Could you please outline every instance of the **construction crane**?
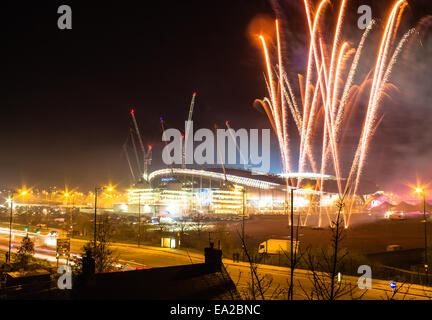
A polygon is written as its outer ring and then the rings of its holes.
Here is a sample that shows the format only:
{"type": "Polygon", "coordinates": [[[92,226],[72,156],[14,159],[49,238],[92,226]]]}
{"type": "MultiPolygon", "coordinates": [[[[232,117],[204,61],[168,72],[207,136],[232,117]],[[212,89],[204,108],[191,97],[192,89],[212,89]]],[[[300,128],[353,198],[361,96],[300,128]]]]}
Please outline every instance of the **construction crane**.
{"type": "MultiPolygon", "coordinates": [[[[165,129],[165,127],[163,117],[160,117],[160,121],[162,133],[162,135],[164,135],[165,129]]],[[[171,174],[174,175],[173,168],[172,164],[170,164],[171,174]]],[[[165,139],[165,147],[167,146],[167,142],[165,139]]]]}
{"type": "Polygon", "coordinates": [[[124,144],[123,145],[123,149],[126,159],[127,160],[131,175],[134,182],[136,181],[136,179],[132,166],[128,152],[127,148],[127,144],[130,136],[128,135],[124,144]]]}
{"type": "Polygon", "coordinates": [[[135,116],[135,111],[133,108],[130,113],[131,114],[135,129],[141,149],[142,154],[143,158],[143,166],[142,177],[146,182],[148,178],[148,167],[151,163],[152,157],[152,146],[150,145],[147,146],[147,151],[144,146],[139,129],[135,116]]]}
{"type": "Polygon", "coordinates": [[[151,164],[152,158],[152,145],[149,144],[147,147],[147,150],[144,155],[144,169],[143,176],[144,180],[148,181],[148,168],[151,164]]]}
{"type": "Polygon", "coordinates": [[[129,155],[128,145],[129,141],[131,142],[135,157],[138,174],[138,176],[142,176],[142,174],[138,152],[136,148],[135,140],[134,137],[134,133],[133,129],[130,128],[129,134],[128,135],[122,147],[124,153],[129,167],[132,179],[133,179],[134,183],[138,181],[137,180],[133,166],[130,158],[129,155]]]}
{"type": "MultiPolygon", "coordinates": [[[[223,183],[224,188],[230,189],[230,190],[234,188],[234,186],[227,178],[226,171],[224,163],[224,158],[222,154],[221,145],[220,147],[219,139],[217,142],[217,148],[219,155],[223,171],[224,177],[224,185],[223,183]]],[[[217,133],[218,127],[215,123],[214,125],[215,134],[217,137],[217,133]]]]}
{"type": "Polygon", "coordinates": [[[185,137],[182,150],[182,167],[183,169],[186,168],[185,157],[185,153],[187,149],[186,145],[187,143],[188,138],[190,134],[190,122],[192,119],[193,112],[195,103],[196,92],[194,92],[192,96],[190,107],[189,109],[188,120],[186,128],[185,137]]]}
{"type": "Polygon", "coordinates": [[[134,135],[134,132],[132,128],[130,128],[130,139],[132,144],[135,157],[137,165],[138,170],[138,174],[141,178],[143,174],[141,167],[141,164],[138,153],[136,146],[134,135]]]}
{"type": "Polygon", "coordinates": [[[245,169],[247,169],[247,164],[248,162],[241,151],[237,143],[235,136],[233,135],[233,131],[230,125],[228,119],[225,123],[231,138],[236,147],[236,149],[239,153],[243,164],[245,169]]]}

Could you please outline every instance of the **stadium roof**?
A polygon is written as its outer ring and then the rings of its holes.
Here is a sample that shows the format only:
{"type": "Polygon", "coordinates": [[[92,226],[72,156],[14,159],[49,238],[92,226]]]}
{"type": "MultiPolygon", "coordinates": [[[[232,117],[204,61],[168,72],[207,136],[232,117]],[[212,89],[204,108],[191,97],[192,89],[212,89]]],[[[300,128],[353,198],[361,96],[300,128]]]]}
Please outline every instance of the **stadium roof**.
{"type": "MultiPolygon", "coordinates": [[[[338,193],[338,187],[336,177],[329,175],[322,175],[311,173],[293,173],[286,175],[279,175],[259,173],[246,170],[238,169],[226,168],[226,180],[234,184],[263,189],[279,189],[286,188],[286,185],[291,186],[297,186],[300,178],[300,186],[303,188],[307,187],[312,188],[316,185],[317,179],[321,178],[323,183],[323,192],[338,193]]],[[[209,168],[204,170],[179,168],[165,169],[157,170],[149,174],[149,182],[158,177],[164,177],[174,175],[178,175],[204,177],[219,180],[225,180],[225,175],[222,168],[209,168]]],[[[357,194],[373,194],[379,189],[375,184],[369,181],[361,181],[359,187],[357,194]]]]}

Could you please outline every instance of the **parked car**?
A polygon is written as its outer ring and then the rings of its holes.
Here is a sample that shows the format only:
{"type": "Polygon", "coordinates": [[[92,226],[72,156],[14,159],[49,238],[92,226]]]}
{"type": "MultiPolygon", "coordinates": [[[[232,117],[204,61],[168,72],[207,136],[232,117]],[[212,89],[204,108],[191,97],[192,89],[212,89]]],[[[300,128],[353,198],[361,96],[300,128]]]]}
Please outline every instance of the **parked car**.
{"type": "MultiPolygon", "coordinates": [[[[269,239],[264,242],[260,243],[258,251],[258,253],[263,254],[283,254],[289,252],[291,252],[291,240],[279,239],[269,239]]],[[[299,241],[294,241],[293,244],[294,251],[297,251],[299,246],[299,241]]]]}
{"type": "Polygon", "coordinates": [[[403,250],[402,249],[401,245],[389,245],[386,247],[386,251],[390,252],[397,251],[403,250]]]}
{"type": "Polygon", "coordinates": [[[403,212],[397,211],[393,212],[391,211],[385,213],[385,218],[392,220],[405,220],[406,218],[403,212]]]}
{"type": "Polygon", "coordinates": [[[58,231],[50,231],[48,234],[49,237],[58,237],[58,231]]]}

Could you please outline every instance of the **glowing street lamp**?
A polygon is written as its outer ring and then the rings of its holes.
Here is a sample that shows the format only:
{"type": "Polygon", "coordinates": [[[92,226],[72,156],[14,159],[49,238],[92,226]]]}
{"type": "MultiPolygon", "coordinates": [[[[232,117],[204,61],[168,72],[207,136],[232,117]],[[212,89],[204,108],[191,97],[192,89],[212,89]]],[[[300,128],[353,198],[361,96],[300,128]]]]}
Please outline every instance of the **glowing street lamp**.
{"type": "Polygon", "coordinates": [[[29,189],[25,186],[22,187],[22,188],[15,191],[15,189],[13,193],[17,194],[19,196],[24,197],[30,195],[30,192],[32,188],[29,189]]]}
{"type": "Polygon", "coordinates": [[[424,248],[424,264],[426,275],[426,284],[428,284],[428,268],[427,249],[427,229],[426,210],[426,193],[424,189],[422,188],[416,188],[416,192],[421,194],[423,195],[424,223],[424,239],[425,243],[424,248]]]}
{"type": "Polygon", "coordinates": [[[9,196],[8,201],[10,204],[10,214],[9,237],[9,242],[8,255],[6,261],[8,263],[10,263],[11,259],[11,252],[12,228],[12,224],[13,212],[14,198],[14,194],[17,192],[15,191],[10,191],[10,195],[9,196]]]}
{"type": "MultiPolygon", "coordinates": [[[[65,197],[66,205],[66,216],[69,211],[70,219],[70,224],[72,227],[72,213],[70,209],[70,200],[68,199],[72,198],[73,200],[74,195],[68,191],[67,187],[63,194],[64,199],[65,197]]],[[[72,232],[68,232],[70,231],[70,227],[68,227],[65,224],[66,232],[69,233],[69,237],[72,237],[72,232]]]]}

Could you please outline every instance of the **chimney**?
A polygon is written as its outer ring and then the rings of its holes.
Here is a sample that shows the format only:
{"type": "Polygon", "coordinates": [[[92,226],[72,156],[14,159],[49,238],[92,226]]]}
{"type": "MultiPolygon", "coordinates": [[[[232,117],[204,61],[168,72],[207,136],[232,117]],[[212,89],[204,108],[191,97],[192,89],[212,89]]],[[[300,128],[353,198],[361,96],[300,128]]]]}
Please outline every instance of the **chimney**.
{"type": "Polygon", "coordinates": [[[82,259],[82,273],[87,277],[88,277],[95,274],[95,261],[92,256],[91,250],[87,250],[85,255],[82,259]]]}
{"type": "Polygon", "coordinates": [[[210,247],[204,249],[205,253],[205,264],[216,271],[218,271],[221,269],[222,261],[222,251],[214,248],[214,243],[210,241],[210,247]]]}

